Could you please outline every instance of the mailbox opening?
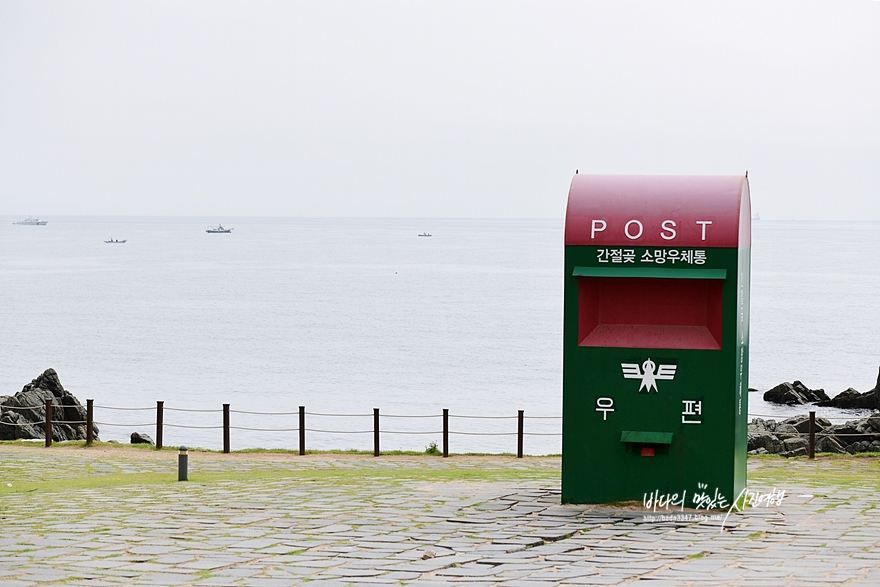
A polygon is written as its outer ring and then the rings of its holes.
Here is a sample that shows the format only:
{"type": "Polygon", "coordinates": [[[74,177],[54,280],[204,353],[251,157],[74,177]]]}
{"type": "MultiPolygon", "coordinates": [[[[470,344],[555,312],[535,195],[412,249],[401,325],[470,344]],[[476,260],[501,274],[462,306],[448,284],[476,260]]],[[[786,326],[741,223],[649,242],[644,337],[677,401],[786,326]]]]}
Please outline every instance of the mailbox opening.
{"type": "Polygon", "coordinates": [[[715,279],[686,279],[627,277],[599,277],[583,276],[579,278],[579,346],[596,347],[695,349],[717,350],[721,348],[722,293],[723,280],[715,279]]]}
{"type": "Polygon", "coordinates": [[[628,455],[638,457],[636,458],[647,457],[654,457],[659,458],[668,457],[670,446],[665,444],[657,443],[627,443],[625,451],[628,455]]]}

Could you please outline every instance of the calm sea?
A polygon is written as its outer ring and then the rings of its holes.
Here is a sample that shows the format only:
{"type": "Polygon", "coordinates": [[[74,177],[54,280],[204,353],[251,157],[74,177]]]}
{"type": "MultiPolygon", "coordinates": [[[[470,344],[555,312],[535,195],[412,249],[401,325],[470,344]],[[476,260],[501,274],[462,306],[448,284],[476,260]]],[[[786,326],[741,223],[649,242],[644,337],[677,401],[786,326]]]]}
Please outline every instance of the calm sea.
{"type": "MultiPolygon", "coordinates": [[[[3,217],[0,228],[0,394],[12,394],[48,367],[56,368],[63,384],[81,399],[94,398],[102,439],[126,440],[133,429],[153,434],[155,401],[165,401],[165,443],[220,448],[221,404],[232,405],[232,447],[297,447],[296,432],[256,429],[294,429],[299,404],[312,413],[352,414],[350,418],[310,415],[306,427],[334,432],[308,432],[308,448],[372,448],[372,410],[379,407],[383,415],[437,415],[446,407],[453,416],[505,416],[498,419],[451,418],[453,432],[496,432],[495,436],[452,435],[451,451],[514,452],[517,409],[534,418],[561,414],[562,220],[158,218],[54,217],[43,227],[12,225],[19,218],[3,217]],[[230,234],[206,234],[206,226],[219,221],[235,230],[230,234]],[[279,417],[241,412],[292,412],[279,417]],[[111,238],[128,240],[126,244],[104,244],[111,238]],[[110,408],[150,408],[142,412],[110,408]]],[[[880,223],[811,223],[759,221],[754,224],[750,385],[761,390],[793,378],[835,394],[850,386],[864,391],[873,387],[880,364],[880,313],[873,308],[880,286],[880,223]]],[[[440,418],[403,419],[383,416],[383,430],[429,434],[382,434],[383,449],[423,450],[430,441],[440,441],[440,418]]],[[[526,430],[547,435],[526,437],[527,454],[559,453],[559,419],[527,419],[526,430]]],[[[749,412],[783,416],[805,411],[766,405],[753,392],[749,412]]],[[[851,416],[836,410],[818,410],[828,416],[851,416]]]]}

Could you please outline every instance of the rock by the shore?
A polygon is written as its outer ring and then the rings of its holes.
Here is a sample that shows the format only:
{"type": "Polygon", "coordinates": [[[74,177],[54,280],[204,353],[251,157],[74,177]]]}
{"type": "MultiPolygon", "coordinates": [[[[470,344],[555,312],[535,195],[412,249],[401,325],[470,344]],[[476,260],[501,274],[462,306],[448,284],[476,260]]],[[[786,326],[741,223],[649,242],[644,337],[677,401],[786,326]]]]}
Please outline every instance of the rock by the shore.
{"type": "Polygon", "coordinates": [[[806,404],[826,401],[830,399],[822,388],[814,390],[808,388],[801,382],[797,380],[792,383],[786,382],[780,384],[764,393],[763,397],[764,401],[780,404],[791,405],[806,404]]]}
{"type": "Polygon", "coordinates": [[[829,400],[817,404],[822,407],[833,407],[847,409],[880,409],[880,394],[876,388],[864,393],[858,391],[853,388],[849,388],[829,400]]]}
{"type": "Polygon", "coordinates": [[[130,440],[131,444],[145,444],[154,445],[154,442],[150,436],[146,434],[135,432],[131,434],[130,440]]]}
{"type": "MultiPolygon", "coordinates": [[[[775,454],[787,457],[801,456],[807,454],[808,446],[809,415],[799,415],[779,422],[755,418],[748,425],[748,441],[747,449],[749,454],[775,454]]],[[[880,452],[880,415],[875,415],[870,417],[835,425],[825,418],[816,418],[815,423],[816,429],[815,452],[856,454],[867,452],[880,452]]]]}
{"type": "MultiPolygon", "coordinates": [[[[52,441],[86,440],[86,409],[73,394],[63,388],[55,370],[50,368],[13,396],[0,396],[0,440],[33,439],[45,438],[44,422],[46,400],[51,400],[53,407],[52,441]],[[78,422],[67,424],[60,422],[78,422]]],[[[98,427],[93,425],[93,439],[98,440],[98,427]]]]}
{"type": "Polygon", "coordinates": [[[875,409],[880,410],[880,371],[878,371],[878,377],[875,386],[872,390],[862,393],[850,387],[836,396],[817,404],[822,407],[833,407],[847,409],[875,409]]]}
{"type": "Polygon", "coordinates": [[[872,390],[863,393],[853,388],[849,388],[830,399],[823,389],[812,390],[808,388],[804,384],[797,380],[792,383],[785,382],[765,392],[763,396],[764,401],[787,405],[815,404],[821,407],[832,407],[844,409],[865,409],[880,410],[880,372],[878,372],[877,382],[872,390]]]}

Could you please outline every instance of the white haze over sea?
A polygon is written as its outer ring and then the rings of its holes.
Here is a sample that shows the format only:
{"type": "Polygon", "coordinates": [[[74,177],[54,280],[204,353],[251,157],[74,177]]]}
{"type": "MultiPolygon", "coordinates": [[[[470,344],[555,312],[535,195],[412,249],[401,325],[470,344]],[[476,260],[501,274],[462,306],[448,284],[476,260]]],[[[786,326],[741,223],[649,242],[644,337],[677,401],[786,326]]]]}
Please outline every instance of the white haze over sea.
{"type": "MultiPolygon", "coordinates": [[[[499,433],[495,436],[451,435],[451,451],[514,452],[517,409],[528,416],[558,416],[561,410],[562,220],[543,220],[53,217],[42,227],[12,225],[21,218],[3,217],[0,226],[0,394],[12,395],[48,367],[56,368],[63,384],[81,400],[95,399],[97,421],[121,426],[101,425],[101,439],[125,441],[133,430],[154,434],[155,401],[165,401],[165,445],[222,446],[220,405],[251,412],[295,412],[300,404],[312,413],[363,414],[354,418],[308,417],[308,429],[370,432],[374,406],[387,415],[436,415],[448,407],[452,415],[509,416],[495,420],[450,419],[452,431],[499,433]],[[233,234],[206,234],[205,227],[218,221],[235,228],[233,234]],[[107,407],[149,408],[143,411],[117,411],[107,407]],[[104,244],[109,238],[128,239],[126,244],[104,244]],[[215,411],[178,413],[171,408],[215,411]]],[[[763,390],[794,378],[834,395],[851,386],[863,391],[873,388],[880,365],[880,313],[873,308],[880,285],[880,223],[816,223],[755,221],[753,242],[750,386],[763,390]]],[[[232,412],[232,447],[297,447],[296,433],[247,430],[240,428],[297,428],[296,415],[266,417],[232,412]]],[[[423,450],[430,441],[440,442],[440,418],[404,419],[382,417],[383,431],[429,431],[426,435],[382,434],[382,449],[423,450]]],[[[559,419],[526,419],[525,430],[548,435],[525,437],[525,453],[559,453],[559,419]]],[[[372,435],[308,432],[308,448],[372,449],[372,435]]],[[[749,413],[785,416],[808,410],[767,405],[752,392],[749,413]]],[[[820,416],[856,416],[839,410],[819,409],[820,416]]]]}

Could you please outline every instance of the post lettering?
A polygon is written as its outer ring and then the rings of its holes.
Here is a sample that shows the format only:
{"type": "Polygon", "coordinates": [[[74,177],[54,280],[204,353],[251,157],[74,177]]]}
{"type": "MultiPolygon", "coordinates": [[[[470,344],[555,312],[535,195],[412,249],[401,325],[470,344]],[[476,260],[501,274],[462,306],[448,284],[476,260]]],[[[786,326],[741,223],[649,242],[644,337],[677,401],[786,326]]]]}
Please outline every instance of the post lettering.
{"type": "Polygon", "coordinates": [[[624,232],[627,237],[631,240],[635,240],[641,237],[643,232],[643,226],[641,222],[637,220],[631,220],[626,223],[624,232]],[[638,228],[638,231],[635,235],[631,234],[630,227],[635,224],[638,228]]]}
{"type": "Polygon", "coordinates": [[[613,412],[616,410],[613,408],[614,402],[613,398],[603,397],[599,397],[596,402],[596,411],[601,411],[603,414],[603,421],[607,421],[608,412],[613,412]]]}
{"type": "Polygon", "coordinates": [[[701,240],[705,241],[706,239],[706,229],[707,225],[711,225],[713,221],[703,220],[698,220],[697,219],[696,224],[701,225],[702,231],[702,235],[701,240]]]}
{"type": "Polygon", "coordinates": [[[677,237],[677,232],[675,228],[676,223],[672,220],[664,220],[661,224],[661,228],[662,230],[660,236],[665,240],[671,240],[677,237]]]}
{"type": "Polygon", "coordinates": [[[606,221],[599,219],[593,219],[591,227],[591,239],[594,239],[597,232],[603,232],[607,227],[606,221]]]}

